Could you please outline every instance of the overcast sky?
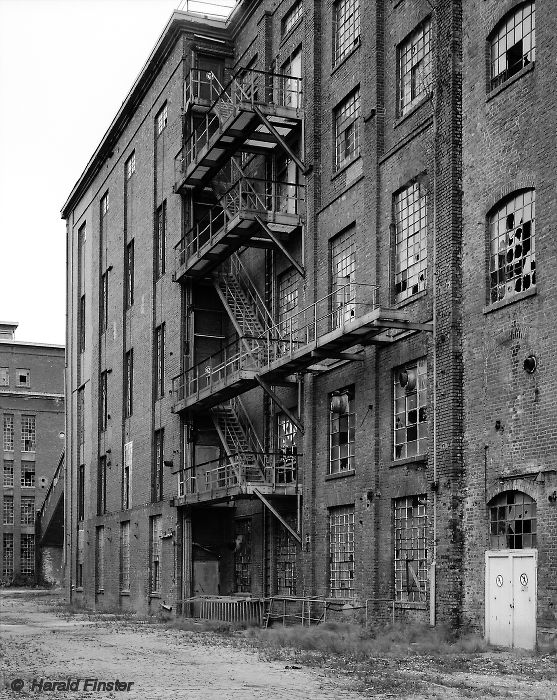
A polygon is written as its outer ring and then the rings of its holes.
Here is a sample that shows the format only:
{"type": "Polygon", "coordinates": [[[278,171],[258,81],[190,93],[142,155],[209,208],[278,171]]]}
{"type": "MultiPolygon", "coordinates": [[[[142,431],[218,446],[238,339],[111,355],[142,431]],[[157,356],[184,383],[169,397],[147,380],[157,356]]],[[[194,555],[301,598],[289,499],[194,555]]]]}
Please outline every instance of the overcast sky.
{"type": "MultiPolygon", "coordinates": [[[[20,340],[64,344],[65,338],[65,226],[60,217],[61,208],[137,76],[174,9],[186,3],[181,0],[0,0],[0,321],[15,321],[20,323],[16,337],[20,340]]],[[[211,10],[207,3],[192,2],[190,9],[211,10]]],[[[221,7],[234,5],[234,0],[222,0],[221,7]]]]}

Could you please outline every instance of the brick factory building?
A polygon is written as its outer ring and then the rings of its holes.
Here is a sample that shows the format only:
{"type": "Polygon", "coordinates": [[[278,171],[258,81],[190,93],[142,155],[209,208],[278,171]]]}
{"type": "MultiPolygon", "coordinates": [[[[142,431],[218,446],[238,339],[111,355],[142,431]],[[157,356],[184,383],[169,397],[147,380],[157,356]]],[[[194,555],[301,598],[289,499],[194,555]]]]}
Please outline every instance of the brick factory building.
{"type": "Polygon", "coordinates": [[[411,620],[473,626],[495,643],[530,648],[557,629],[557,475],[554,425],[557,415],[550,383],[557,339],[551,221],[556,220],[554,70],[557,12],[549,1],[450,0],[403,2],[340,0],[243,0],[226,20],[175,11],[146,64],[63,208],[68,238],[68,399],[66,501],[69,589],[73,600],[97,605],[240,619],[248,617],[321,619],[336,612],[370,620],[411,620]]]}
{"type": "Polygon", "coordinates": [[[0,322],[0,418],[3,428],[3,446],[2,519],[0,524],[1,554],[2,566],[0,580],[5,586],[14,583],[18,585],[33,584],[42,579],[51,582],[62,579],[62,541],[57,548],[50,546],[40,551],[39,534],[36,530],[36,514],[41,508],[64,447],[64,373],[65,351],[63,346],[19,341],[14,338],[18,323],[0,322]]]}

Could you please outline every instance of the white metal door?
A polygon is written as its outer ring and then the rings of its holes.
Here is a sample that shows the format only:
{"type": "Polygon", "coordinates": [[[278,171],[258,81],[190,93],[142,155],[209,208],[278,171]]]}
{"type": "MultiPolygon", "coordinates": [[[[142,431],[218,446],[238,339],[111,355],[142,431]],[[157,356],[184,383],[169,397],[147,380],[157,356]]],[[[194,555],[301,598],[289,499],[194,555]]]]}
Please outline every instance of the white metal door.
{"type": "Polygon", "coordinates": [[[485,609],[485,629],[487,641],[491,644],[502,646],[533,649],[536,641],[536,572],[537,550],[502,550],[486,552],[485,609]]]}

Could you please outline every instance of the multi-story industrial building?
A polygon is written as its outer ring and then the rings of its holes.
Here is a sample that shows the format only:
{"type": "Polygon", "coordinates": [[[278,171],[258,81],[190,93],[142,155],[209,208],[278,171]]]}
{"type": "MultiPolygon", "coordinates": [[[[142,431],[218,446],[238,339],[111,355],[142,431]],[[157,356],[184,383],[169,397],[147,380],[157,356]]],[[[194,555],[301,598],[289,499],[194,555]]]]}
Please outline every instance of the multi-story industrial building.
{"type": "MultiPolygon", "coordinates": [[[[3,583],[31,584],[41,578],[38,565],[40,561],[36,539],[36,513],[41,507],[64,446],[64,373],[65,351],[63,346],[19,341],[14,338],[18,323],[0,323],[0,418],[3,429],[3,444],[2,519],[0,523],[2,568],[0,579],[3,583]]],[[[44,569],[48,579],[61,577],[62,547],[45,552],[48,566],[44,569]]]]}
{"type": "Polygon", "coordinates": [[[67,575],[72,597],[99,605],[211,615],[254,615],[264,598],[280,599],[283,613],[320,617],[337,608],[373,618],[470,623],[494,642],[531,648],[542,632],[556,628],[556,537],[555,406],[549,382],[556,337],[550,223],[556,214],[553,67],[557,14],[549,1],[436,0],[361,2],[357,0],[244,0],[226,21],[186,12],[174,13],[130,92],[64,206],[69,250],[68,307],[67,543],[72,556],[67,575]]]}

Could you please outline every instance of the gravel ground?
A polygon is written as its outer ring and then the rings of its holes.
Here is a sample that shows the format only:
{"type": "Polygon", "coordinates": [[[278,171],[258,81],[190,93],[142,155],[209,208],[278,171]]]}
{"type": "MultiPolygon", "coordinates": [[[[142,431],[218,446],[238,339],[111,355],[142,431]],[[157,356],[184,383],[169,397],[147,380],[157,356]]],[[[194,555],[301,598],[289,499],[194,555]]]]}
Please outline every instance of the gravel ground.
{"type": "Polygon", "coordinates": [[[374,698],[412,698],[416,700],[507,697],[520,699],[553,700],[557,697],[557,657],[498,651],[469,654],[429,655],[419,654],[398,658],[382,655],[357,663],[333,656],[324,658],[322,654],[289,650],[259,650],[256,642],[239,633],[227,636],[210,633],[197,634],[139,621],[118,619],[109,615],[68,614],[61,605],[60,595],[49,592],[8,590],[0,590],[0,698],[102,698],[121,697],[145,700],[169,699],[174,700],[236,699],[319,700],[374,698]],[[79,690],[31,690],[32,680],[41,678],[53,682],[80,678],[79,690]],[[133,684],[129,689],[105,690],[85,685],[85,679],[133,684]],[[15,679],[23,680],[22,690],[12,690],[10,686],[15,679]]]}

